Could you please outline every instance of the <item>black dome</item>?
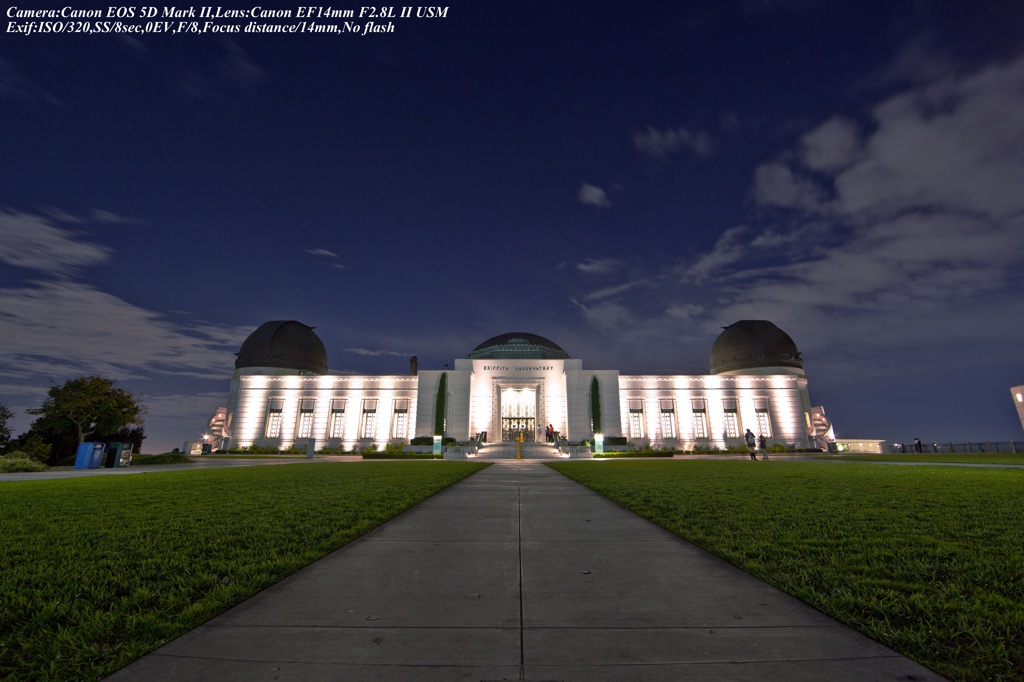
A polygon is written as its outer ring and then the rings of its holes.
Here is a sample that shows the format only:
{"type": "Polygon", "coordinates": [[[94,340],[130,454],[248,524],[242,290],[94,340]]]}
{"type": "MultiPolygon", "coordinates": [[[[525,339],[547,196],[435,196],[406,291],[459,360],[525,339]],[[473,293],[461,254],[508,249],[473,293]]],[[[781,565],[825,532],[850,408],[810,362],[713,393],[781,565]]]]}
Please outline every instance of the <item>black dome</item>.
{"type": "Polygon", "coordinates": [[[568,359],[569,355],[555,343],[544,337],[526,332],[512,332],[493,337],[480,344],[467,356],[471,359],[568,359]]]}
{"type": "Polygon", "coordinates": [[[313,332],[313,328],[292,319],[291,321],[272,321],[264,323],[245,340],[237,354],[235,369],[254,367],[272,367],[305,371],[317,374],[327,374],[327,357],[325,347],[317,335],[313,332]]]}
{"type": "Polygon", "coordinates": [[[803,369],[802,359],[796,345],[790,336],[770,321],[762,320],[741,320],[725,328],[713,344],[710,356],[710,374],[719,374],[724,372],[769,367],[785,367],[803,369]]]}

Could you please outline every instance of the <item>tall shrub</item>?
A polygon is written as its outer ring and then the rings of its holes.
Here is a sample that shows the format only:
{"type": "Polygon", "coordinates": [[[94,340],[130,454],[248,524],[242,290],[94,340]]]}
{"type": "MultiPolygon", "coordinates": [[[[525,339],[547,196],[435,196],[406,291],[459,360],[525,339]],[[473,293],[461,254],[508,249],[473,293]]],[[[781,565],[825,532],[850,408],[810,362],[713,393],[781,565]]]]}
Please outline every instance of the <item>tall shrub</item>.
{"type": "Polygon", "coordinates": [[[591,383],[591,406],[593,430],[595,434],[602,432],[601,410],[600,393],[599,384],[595,375],[591,383]]]}
{"type": "Polygon", "coordinates": [[[434,435],[443,436],[444,434],[445,421],[444,417],[446,404],[446,373],[442,373],[439,380],[435,409],[435,416],[434,435]]]}

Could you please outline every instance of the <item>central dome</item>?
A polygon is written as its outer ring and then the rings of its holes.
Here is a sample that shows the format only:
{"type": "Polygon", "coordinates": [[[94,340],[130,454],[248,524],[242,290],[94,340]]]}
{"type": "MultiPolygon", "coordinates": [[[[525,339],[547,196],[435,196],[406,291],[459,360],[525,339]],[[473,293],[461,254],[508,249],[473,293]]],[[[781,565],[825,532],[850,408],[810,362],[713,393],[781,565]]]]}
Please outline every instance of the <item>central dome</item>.
{"type": "Polygon", "coordinates": [[[471,359],[567,359],[571,357],[558,345],[546,338],[535,334],[523,332],[510,332],[493,337],[478,345],[467,357],[471,359]]]}

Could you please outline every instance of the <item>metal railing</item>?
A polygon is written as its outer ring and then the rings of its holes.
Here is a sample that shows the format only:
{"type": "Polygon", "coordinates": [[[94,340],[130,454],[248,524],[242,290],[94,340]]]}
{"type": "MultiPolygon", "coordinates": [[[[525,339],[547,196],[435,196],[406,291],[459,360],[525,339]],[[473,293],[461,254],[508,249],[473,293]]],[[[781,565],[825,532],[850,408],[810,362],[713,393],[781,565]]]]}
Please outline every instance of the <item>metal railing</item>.
{"type": "MultiPolygon", "coordinates": [[[[921,443],[921,453],[973,453],[977,454],[986,453],[1011,453],[1024,452],[1024,442],[1018,442],[1012,441],[979,441],[932,443],[921,443]]],[[[913,454],[917,453],[913,442],[906,443],[892,443],[889,447],[891,453],[902,453],[913,454]]]]}

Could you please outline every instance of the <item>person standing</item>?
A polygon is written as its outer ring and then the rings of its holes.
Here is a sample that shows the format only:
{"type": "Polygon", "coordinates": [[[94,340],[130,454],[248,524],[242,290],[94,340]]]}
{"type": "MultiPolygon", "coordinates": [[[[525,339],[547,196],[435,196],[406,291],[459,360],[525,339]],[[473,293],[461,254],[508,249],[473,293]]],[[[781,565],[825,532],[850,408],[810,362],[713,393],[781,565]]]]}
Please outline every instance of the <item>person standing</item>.
{"type": "Polygon", "coordinates": [[[923,451],[922,440],[918,437],[914,437],[914,451],[917,453],[922,453],[923,451]]]}
{"type": "Polygon", "coordinates": [[[768,460],[767,451],[767,445],[766,440],[763,434],[758,435],[758,447],[762,454],[762,460],[768,460]]]}
{"type": "Polygon", "coordinates": [[[745,435],[745,440],[748,447],[750,459],[756,461],[756,438],[750,429],[747,429],[745,435]]]}

